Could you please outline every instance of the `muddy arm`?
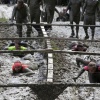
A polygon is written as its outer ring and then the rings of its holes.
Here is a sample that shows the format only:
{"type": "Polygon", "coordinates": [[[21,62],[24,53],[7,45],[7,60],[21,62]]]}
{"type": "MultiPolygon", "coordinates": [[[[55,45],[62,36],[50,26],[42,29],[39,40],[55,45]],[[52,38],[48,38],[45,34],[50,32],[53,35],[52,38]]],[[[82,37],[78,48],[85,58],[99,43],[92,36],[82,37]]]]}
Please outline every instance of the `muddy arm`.
{"type": "Polygon", "coordinates": [[[66,9],[66,13],[70,8],[71,4],[70,0],[66,9]]]}
{"type": "Polygon", "coordinates": [[[82,69],[77,76],[78,77],[75,77],[73,78],[76,83],[76,79],[78,79],[85,71],[86,70],[82,69]]]}
{"type": "Polygon", "coordinates": [[[31,22],[31,16],[30,18],[29,8],[27,4],[26,8],[27,6],[26,11],[27,9],[27,14],[29,22],[31,22]]]}
{"type": "Polygon", "coordinates": [[[25,68],[24,71],[23,75],[29,76],[30,75],[34,74],[34,73],[31,69],[27,68],[25,68]]]}
{"type": "Polygon", "coordinates": [[[12,13],[11,21],[13,22],[15,16],[16,14],[17,6],[18,5],[14,6],[12,13]]]}

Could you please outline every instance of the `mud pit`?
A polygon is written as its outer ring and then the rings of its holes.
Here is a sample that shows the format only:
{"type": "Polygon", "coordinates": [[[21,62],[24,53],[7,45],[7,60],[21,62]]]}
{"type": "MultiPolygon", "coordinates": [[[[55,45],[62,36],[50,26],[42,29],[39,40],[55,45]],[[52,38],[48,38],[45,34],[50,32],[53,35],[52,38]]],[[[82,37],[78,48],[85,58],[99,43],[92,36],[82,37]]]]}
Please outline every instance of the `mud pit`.
{"type": "MultiPolygon", "coordinates": [[[[76,57],[79,57],[88,59],[88,55],[80,55],[76,54],[78,55],[62,54],[64,55],[60,54],[56,54],[55,52],[56,57],[55,58],[56,62],[54,62],[54,81],[63,82],[67,83],[66,82],[70,83],[68,82],[74,83],[73,79],[72,78],[76,76],[77,76],[78,72],[80,71],[82,67],[81,65],[81,68],[78,68],[75,61],[76,57]],[[56,69],[55,67],[56,65],[56,69]]],[[[100,88],[92,87],[82,88],[84,87],[75,88],[77,87],[69,87],[67,88],[66,88],[64,92],[60,95],[59,95],[58,99],[55,100],[99,100],[99,95],[98,97],[99,91],[100,88]]],[[[71,33],[70,28],[69,26],[57,26],[59,27],[54,26],[52,31],[50,35],[52,37],[62,37],[67,38],[69,37],[71,33]]],[[[88,52],[96,52],[100,53],[100,44],[99,42],[95,43],[97,42],[83,42],[89,46],[89,47],[87,51],[88,52]]],[[[70,41],[60,41],[55,40],[56,46],[62,50],[68,50],[68,47],[70,43],[70,41]]],[[[76,83],[89,83],[88,76],[87,72],[83,73],[79,79],[77,79],[76,83]]],[[[79,37],[80,39],[84,39],[84,35],[85,35],[84,31],[82,27],[80,27],[79,33],[79,37]]],[[[95,36],[96,37],[94,38],[99,40],[100,38],[99,34],[100,28],[96,28],[95,36]]],[[[100,61],[100,56],[93,56],[91,55],[90,57],[96,60],[100,61]]],[[[89,28],[89,34],[90,38],[88,39],[91,39],[91,31],[89,28]]],[[[70,22],[66,22],[64,23],[60,22],[59,23],[63,24],[67,24],[70,22]]],[[[82,24],[82,23],[83,22],[79,23],[82,24]]],[[[99,23],[96,24],[99,25],[99,23]]]]}
{"type": "MultiPolygon", "coordinates": [[[[38,79],[38,70],[34,70],[34,75],[30,76],[31,77],[23,76],[12,76],[11,73],[11,67],[13,62],[17,60],[20,60],[25,63],[30,65],[30,63],[33,65],[35,63],[31,63],[35,61],[37,63],[42,62],[42,56],[38,55],[40,54],[34,54],[36,55],[36,59],[34,59],[34,56],[28,55],[28,60],[21,59],[19,58],[13,57],[9,54],[1,54],[0,59],[1,64],[0,73],[0,84],[5,83],[3,84],[10,83],[37,83],[38,79]]],[[[55,61],[54,66],[54,81],[59,82],[57,81],[64,82],[75,82],[71,79],[75,76],[76,76],[81,68],[77,68],[75,60],[75,58],[81,56],[79,55],[71,55],[67,54],[59,55],[61,54],[57,54],[55,55],[59,57],[54,59],[54,60],[57,59],[57,64],[55,61]]],[[[78,87],[80,88],[72,87],[67,87],[62,94],[58,96],[59,97],[55,100],[99,100],[100,96],[100,88],[88,87],[89,88],[78,87]]],[[[28,87],[24,88],[23,87],[19,88],[0,88],[0,100],[37,100],[37,97],[33,91],[28,87]]],[[[49,33],[48,34],[52,37],[69,37],[71,32],[70,31],[70,27],[60,26],[53,26],[53,30],[49,33]]],[[[2,27],[0,31],[0,36],[3,37],[13,37],[17,36],[15,34],[16,32],[9,31],[9,28],[7,27],[2,27]]],[[[95,43],[89,42],[91,43],[86,43],[89,45],[88,52],[100,52],[100,43],[95,43]]],[[[89,83],[87,75],[87,72],[85,72],[77,81],[77,83],[89,83]]],[[[69,43],[69,42],[66,41],[61,43],[58,40],[57,46],[62,47],[59,49],[68,49],[67,47],[69,43]]],[[[79,31],[79,36],[82,40],[84,37],[84,31],[82,27],[81,27],[79,31]]],[[[100,30],[100,28],[96,28],[95,39],[99,39],[100,38],[99,34],[100,30]]],[[[6,41],[0,41],[0,46],[1,50],[5,45],[8,45],[8,42],[6,41]]],[[[59,24],[65,24],[70,22],[56,22],[59,24]]],[[[100,57],[98,56],[90,56],[96,59],[100,59],[100,57]]],[[[37,49],[39,46],[37,44],[33,43],[36,47],[37,49]]],[[[55,14],[54,23],[56,23],[55,20],[55,19],[57,16],[57,14],[55,14]]],[[[89,28],[89,34],[91,38],[91,32],[89,28]]],[[[12,28],[12,30],[15,30],[15,28],[12,28]]],[[[99,23],[96,24],[99,25],[99,23]]],[[[61,9],[63,8],[58,8],[61,9]]],[[[81,57],[83,57],[82,55],[81,57]]],[[[82,25],[82,22],[81,23],[82,25]]]]}
{"type": "MultiPolygon", "coordinates": [[[[38,82],[40,80],[45,80],[43,76],[42,76],[43,74],[39,72],[42,70],[43,70],[44,66],[46,66],[47,63],[45,59],[44,59],[42,54],[38,53],[31,54],[27,54],[22,58],[12,56],[12,54],[8,53],[1,53],[0,60],[0,84],[21,84],[25,83],[29,84],[33,83],[33,84],[38,82]],[[25,64],[29,65],[34,72],[35,73],[29,76],[25,76],[21,74],[13,76],[12,73],[12,67],[11,69],[12,64],[16,61],[18,61],[18,60],[25,64]],[[41,68],[38,68],[38,64],[39,66],[42,62],[41,68]]],[[[17,87],[13,88],[9,87],[7,88],[0,88],[0,100],[36,100],[37,98],[37,97],[34,93],[31,88],[27,87],[21,87],[15,88],[17,87]]],[[[0,26],[0,37],[6,38],[9,37],[18,37],[18,35],[16,33],[16,27],[14,26],[0,26]]],[[[32,45],[35,49],[42,48],[43,50],[44,46],[45,45],[42,45],[40,46],[39,42],[34,40],[31,40],[27,42],[31,43],[29,44],[32,45]]],[[[1,50],[5,48],[6,47],[8,47],[11,42],[11,40],[5,41],[7,40],[1,40],[0,43],[0,48],[1,50]]],[[[32,36],[36,36],[38,34],[35,29],[34,32],[32,35],[32,36]]],[[[33,49],[29,47],[28,47],[28,49],[33,49]]],[[[25,33],[25,30],[22,32],[25,33]]],[[[22,35],[25,37],[25,34],[22,35]]]]}

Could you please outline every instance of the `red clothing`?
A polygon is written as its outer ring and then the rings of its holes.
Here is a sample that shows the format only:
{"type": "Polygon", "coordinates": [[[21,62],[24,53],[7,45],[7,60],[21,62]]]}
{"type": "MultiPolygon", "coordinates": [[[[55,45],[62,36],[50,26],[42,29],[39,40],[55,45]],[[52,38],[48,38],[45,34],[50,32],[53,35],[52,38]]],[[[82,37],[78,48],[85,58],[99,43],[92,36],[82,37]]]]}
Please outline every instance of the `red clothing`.
{"type": "MultiPolygon", "coordinates": [[[[84,66],[84,70],[87,71],[89,70],[88,66],[84,66]]],[[[97,70],[95,70],[100,72],[100,66],[97,66],[97,70]]]]}
{"type": "Polygon", "coordinates": [[[16,67],[20,67],[21,65],[21,71],[23,72],[24,69],[28,67],[27,65],[23,64],[20,62],[15,62],[13,66],[12,65],[12,69],[14,72],[16,67]]]}

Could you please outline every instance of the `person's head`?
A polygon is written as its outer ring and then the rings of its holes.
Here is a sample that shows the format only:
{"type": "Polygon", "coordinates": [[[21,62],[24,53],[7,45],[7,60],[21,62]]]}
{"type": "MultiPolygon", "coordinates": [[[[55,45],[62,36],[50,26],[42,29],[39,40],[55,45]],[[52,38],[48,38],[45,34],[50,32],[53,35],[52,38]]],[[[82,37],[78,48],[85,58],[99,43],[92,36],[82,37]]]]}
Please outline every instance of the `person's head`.
{"type": "Polygon", "coordinates": [[[14,43],[20,43],[22,41],[18,40],[14,40],[14,43]]]}
{"type": "Polygon", "coordinates": [[[78,43],[77,48],[79,51],[84,51],[84,46],[80,44],[79,45],[78,43]]]}
{"type": "Polygon", "coordinates": [[[14,61],[14,71],[16,72],[20,72],[22,68],[22,65],[20,61],[16,61],[15,63],[14,61]]]}
{"type": "Polygon", "coordinates": [[[14,41],[16,50],[20,50],[21,43],[19,43],[21,42],[16,40],[14,41]]]}
{"type": "Polygon", "coordinates": [[[96,69],[96,63],[91,61],[88,65],[89,71],[91,73],[95,73],[96,69]]]}
{"type": "Polygon", "coordinates": [[[23,7],[24,3],[24,1],[22,0],[18,0],[17,3],[19,9],[23,7]]]}

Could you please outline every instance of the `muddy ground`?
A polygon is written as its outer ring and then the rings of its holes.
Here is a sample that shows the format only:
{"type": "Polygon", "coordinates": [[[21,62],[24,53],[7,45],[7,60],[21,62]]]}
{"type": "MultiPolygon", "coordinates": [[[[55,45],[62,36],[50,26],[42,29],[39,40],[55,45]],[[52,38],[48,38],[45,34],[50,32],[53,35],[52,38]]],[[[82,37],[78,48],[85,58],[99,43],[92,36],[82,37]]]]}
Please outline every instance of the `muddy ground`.
{"type": "MultiPolygon", "coordinates": [[[[27,59],[23,58],[15,57],[8,53],[9,54],[4,54],[3,52],[0,57],[0,65],[1,63],[0,72],[0,84],[15,83],[34,83],[38,82],[39,77],[39,71],[37,67],[37,64],[38,64],[43,61],[44,62],[46,63],[46,61],[44,60],[42,55],[37,53],[34,55],[27,54],[29,55],[25,58],[27,59]],[[34,70],[34,75],[28,77],[26,76],[12,76],[11,73],[12,72],[11,67],[14,61],[17,61],[15,60],[20,60],[24,63],[29,64],[30,66],[34,66],[34,70]],[[35,67],[34,64],[35,62],[36,66],[35,67]]],[[[79,56],[83,58],[89,55],[81,55],[59,54],[54,54],[54,81],[58,82],[68,82],[75,83],[72,78],[78,74],[79,70],[81,70],[81,68],[78,68],[75,61],[76,57],[80,57],[79,56]]],[[[55,100],[100,100],[100,89],[98,88],[91,87],[85,88],[81,87],[75,88],[77,87],[67,87],[62,94],[58,96],[59,97],[55,100]]],[[[37,100],[37,96],[36,95],[30,88],[26,87],[27,88],[0,88],[0,100],[37,100]]],[[[53,26],[53,30],[52,31],[48,30],[48,35],[52,37],[64,37],[68,38],[70,36],[71,32],[70,27],[68,26],[53,26]]],[[[0,26],[0,37],[16,37],[18,36],[16,33],[16,28],[14,27],[8,27],[0,26]]],[[[96,43],[90,42],[91,43],[85,42],[89,47],[87,51],[88,52],[100,52],[100,43],[96,43]]],[[[70,43],[70,41],[65,41],[51,40],[54,41],[56,44],[56,48],[58,48],[62,50],[68,50],[68,46],[70,43]]],[[[87,72],[86,72],[75,82],[78,83],[89,83],[87,72]]],[[[8,41],[2,40],[4,41],[0,41],[0,49],[2,49],[10,43],[12,41],[8,41]]],[[[79,34],[80,39],[83,39],[85,34],[83,29],[84,28],[80,27],[79,34]]],[[[100,33],[99,35],[100,29],[100,28],[96,28],[95,37],[95,39],[100,39],[100,33]]],[[[55,15],[53,23],[60,24],[69,24],[69,22],[55,22],[57,16],[58,16],[55,12],[55,15]]],[[[37,41],[31,41],[31,43],[34,47],[38,48],[41,46],[35,42],[37,41]]],[[[99,56],[92,56],[90,57],[99,60],[100,58],[99,56]]],[[[91,31],[89,28],[88,32],[89,31],[90,38],[88,39],[91,39],[91,31]]],[[[36,30],[34,33],[34,36],[38,35],[37,34],[36,30]]],[[[95,24],[100,25],[99,21],[95,24]]],[[[59,9],[62,10],[61,6],[59,9]]],[[[79,23],[82,24],[83,24],[83,22],[79,23]]]]}

